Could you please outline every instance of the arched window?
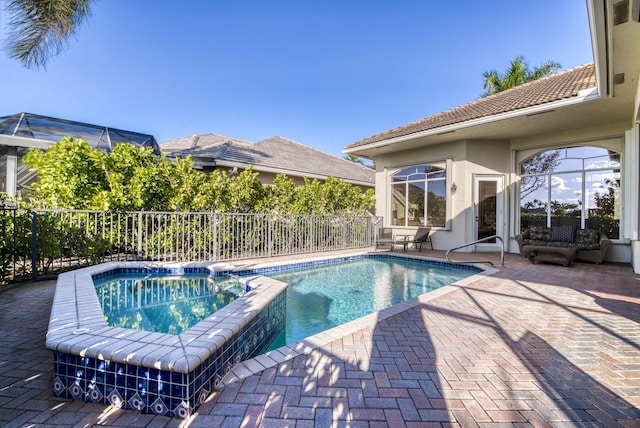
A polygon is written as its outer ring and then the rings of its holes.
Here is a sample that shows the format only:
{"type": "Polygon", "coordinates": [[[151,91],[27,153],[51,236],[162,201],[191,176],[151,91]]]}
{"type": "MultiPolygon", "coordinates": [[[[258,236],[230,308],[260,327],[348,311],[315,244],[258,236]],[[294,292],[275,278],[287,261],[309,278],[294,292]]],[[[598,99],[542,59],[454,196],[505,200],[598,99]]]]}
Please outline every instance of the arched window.
{"type": "Polygon", "coordinates": [[[391,190],[391,210],[392,226],[422,226],[445,227],[446,219],[446,169],[434,166],[423,165],[404,169],[392,175],[391,190]]]}
{"type": "Polygon", "coordinates": [[[548,226],[565,225],[601,230],[614,239],[619,238],[620,213],[620,188],[621,184],[620,153],[599,147],[581,146],[550,150],[537,154],[522,162],[520,170],[521,177],[520,188],[520,221],[522,230],[534,225],[548,226]]]}

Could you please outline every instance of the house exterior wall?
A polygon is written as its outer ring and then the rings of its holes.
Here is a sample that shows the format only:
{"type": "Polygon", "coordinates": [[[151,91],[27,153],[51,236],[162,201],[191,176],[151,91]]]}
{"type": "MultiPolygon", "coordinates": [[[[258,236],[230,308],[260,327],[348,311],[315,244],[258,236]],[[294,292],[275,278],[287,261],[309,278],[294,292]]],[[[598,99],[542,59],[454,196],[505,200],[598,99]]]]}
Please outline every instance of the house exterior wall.
{"type": "MultiPolygon", "coordinates": [[[[441,145],[418,148],[419,149],[396,152],[375,159],[376,169],[375,195],[376,199],[376,215],[383,217],[385,227],[391,227],[390,188],[391,176],[406,167],[428,164],[436,164],[442,166],[450,165],[451,171],[447,171],[447,189],[450,189],[452,182],[463,183],[464,175],[464,164],[466,156],[466,143],[461,141],[441,145]]],[[[461,243],[464,239],[464,230],[463,223],[464,205],[456,202],[465,193],[462,185],[457,184],[460,188],[450,201],[448,209],[451,221],[445,228],[433,229],[431,237],[435,249],[442,249],[447,247],[449,239],[461,243]]],[[[399,227],[395,226],[392,231],[396,234],[410,234],[416,227],[399,227]]]]}
{"type": "MultiPolygon", "coordinates": [[[[474,177],[479,175],[488,176],[498,175],[507,180],[509,169],[509,143],[505,141],[491,141],[464,140],[393,153],[384,156],[376,157],[376,214],[384,218],[385,226],[389,227],[391,214],[389,193],[392,175],[406,167],[430,164],[447,167],[447,177],[448,221],[446,227],[432,229],[432,239],[435,249],[448,249],[471,242],[474,231],[470,226],[474,220],[474,177]],[[450,189],[455,182],[457,188],[454,194],[450,189]]],[[[416,227],[401,227],[395,226],[394,234],[410,233],[416,227]]],[[[470,246],[466,251],[471,251],[470,246]]],[[[506,212],[505,206],[502,212],[506,212]]]]}
{"type": "MultiPolygon", "coordinates": [[[[385,226],[390,227],[390,190],[392,175],[406,167],[435,163],[447,164],[447,195],[449,206],[449,221],[446,228],[433,228],[432,239],[435,249],[446,250],[474,241],[475,214],[474,199],[474,179],[478,176],[503,176],[503,207],[502,236],[505,242],[505,251],[516,253],[519,249],[513,237],[519,233],[520,202],[519,197],[519,163],[534,154],[550,149],[571,146],[586,145],[602,147],[621,153],[623,188],[621,230],[621,239],[615,240],[605,259],[609,261],[632,263],[640,268],[640,259],[638,239],[638,225],[640,221],[638,202],[639,187],[638,178],[638,127],[630,128],[629,122],[619,122],[600,127],[572,129],[554,133],[543,133],[533,136],[508,140],[464,140],[391,153],[376,157],[376,214],[384,217],[385,226]],[[457,188],[454,194],[450,189],[454,182],[457,188]],[[635,148],[630,153],[629,147],[635,148]]],[[[416,228],[405,227],[394,227],[394,233],[409,233],[416,228]]],[[[479,248],[467,247],[467,251],[480,250],[479,248]]]]}
{"type": "Polygon", "coordinates": [[[625,157],[627,166],[625,174],[626,181],[630,190],[625,193],[625,230],[629,230],[628,235],[630,240],[631,258],[631,263],[636,273],[640,273],[640,167],[640,124],[636,123],[634,127],[625,133],[625,157]]]}
{"type": "Polygon", "coordinates": [[[474,232],[475,219],[474,194],[474,180],[477,176],[485,177],[497,176],[503,179],[502,196],[502,221],[498,228],[502,231],[501,236],[504,241],[505,251],[509,251],[509,241],[508,237],[509,225],[509,205],[510,201],[509,194],[510,182],[509,178],[510,166],[509,142],[502,140],[497,141],[477,140],[468,141],[467,156],[466,181],[468,190],[465,194],[465,199],[463,203],[466,208],[466,230],[465,242],[473,242],[476,238],[474,232]]]}

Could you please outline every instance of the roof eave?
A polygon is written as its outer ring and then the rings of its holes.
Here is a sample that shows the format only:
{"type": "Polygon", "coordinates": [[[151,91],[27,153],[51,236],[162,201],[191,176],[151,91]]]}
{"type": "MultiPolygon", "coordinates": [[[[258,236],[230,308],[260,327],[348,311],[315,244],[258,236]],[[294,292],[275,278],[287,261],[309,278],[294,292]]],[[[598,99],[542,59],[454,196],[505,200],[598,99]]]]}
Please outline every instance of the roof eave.
{"type": "MultiPolygon", "coordinates": [[[[219,160],[215,163],[217,167],[226,167],[231,168],[236,167],[240,169],[246,169],[250,167],[255,171],[275,174],[282,173],[288,176],[305,177],[312,179],[324,180],[329,176],[321,174],[317,174],[301,171],[289,169],[278,168],[261,165],[230,161],[223,160],[219,160]]],[[[357,179],[335,176],[334,177],[349,183],[363,186],[372,187],[374,183],[371,181],[357,180],[357,179]]]]}
{"type": "Polygon", "coordinates": [[[580,91],[576,97],[547,103],[536,106],[526,108],[471,120],[455,124],[440,127],[383,140],[359,146],[344,149],[342,153],[349,154],[354,154],[366,150],[373,149],[400,143],[418,138],[442,135],[452,133],[463,129],[524,116],[536,115],[568,106],[574,105],[594,100],[600,98],[597,88],[591,88],[580,91]]]}

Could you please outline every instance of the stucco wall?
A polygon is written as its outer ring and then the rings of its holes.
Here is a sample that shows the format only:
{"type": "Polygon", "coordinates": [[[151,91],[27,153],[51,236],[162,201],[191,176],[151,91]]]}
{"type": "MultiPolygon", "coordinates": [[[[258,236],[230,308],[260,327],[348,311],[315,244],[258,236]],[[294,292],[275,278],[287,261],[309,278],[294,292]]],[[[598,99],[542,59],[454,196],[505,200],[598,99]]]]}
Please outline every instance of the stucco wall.
{"type": "MultiPolygon", "coordinates": [[[[518,192],[519,181],[518,174],[518,162],[538,152],[555,147],[578,145],[594,145],[625,153],[625,144],[638,144],[633,141],[625,143],[625,133],[631,125],[625,121],[598,127],[573,129],[555,133],[544,133],[542,129],[540,134],[523,138],[515,138],[509,141],[469,140],[456,141],[387,154],[376,157],[376,214],[385,217],[385,226],[389,226],[390,215],[388,190],[390,183],[390,176],[395,172],[409,166],[450,161],[447,189],[455,182],[457,190],[454,194],[450,194],[450,207],[451,221],[448,228],[434,229],[432,236],[434,248],[444,250],[458,246],[471,241],[474,235],[474,177],[479,176],[502,175],[504,182],[503,205],[503,236],[505,240],[505,251],[518,252],[518,247],[513,238],[518,232],[519,207],[518,192]]],[[[614,243],[607,256],[607,260],[627,263],[632,261],[631,247],[629,239],[621,239],[614,243]]],[[[624,182],[624,191],[638,195],[638,183],[624,182]]],[[[623,170],[630,168],[638,168],[638,164],[630,164],[631,160],[623,158],[623,170]]],[[[396,227],[397,233],[406,233],[414,228],[406,228],[396,227]]],[[[630,210],[636,214],[638,210],[630,210]]]]}
{"type": "MultiPolygon", "coordinates": [[[[464,159],[464,145],[460,142],[445,145],[435,146],[408,151],[399,151],[375,158],[376,169],[375,180],[376,216],[384,217],[385,226],[390,226],[389,188],[391,175],[400,170],[407,167],[431,163],[445,164],[447,159],[464,159]]],[[[407,229],[416,229],[396,227],[402,233],[407,233],[407,229]]]]}
{"type": "MultiPolygon", "coordinates": [[[[462,245],[473,240],[473,230],[470,226],[474,220],[473,197],[474,177],[478,175],[502,175],[506,187],[510,166],[509,141],[464,140],[407,151],[397,152],[376,158],[376,212],[385,218],[385,226],[389,226],[390,215],[388,191],[392,174],[406,167],[433,163],[444,166],[450,159],[449,166],[447,188],[450,189],[454,182],[457,188],[455,193],[451,194],[449,199],[451,220],[448,228],[434,228],[432,234],[433,248],[444,250],[462,245]]],[[[395,233],[408,233],[416,228],[394,227],[395,233]]],[[[502,210],[506,212],[506,204],[502,210]]],[[[506,196],[503,202],[507,203],[506,196]]],[[[465,251],[471,251],[470,247],[465,251]]]]}

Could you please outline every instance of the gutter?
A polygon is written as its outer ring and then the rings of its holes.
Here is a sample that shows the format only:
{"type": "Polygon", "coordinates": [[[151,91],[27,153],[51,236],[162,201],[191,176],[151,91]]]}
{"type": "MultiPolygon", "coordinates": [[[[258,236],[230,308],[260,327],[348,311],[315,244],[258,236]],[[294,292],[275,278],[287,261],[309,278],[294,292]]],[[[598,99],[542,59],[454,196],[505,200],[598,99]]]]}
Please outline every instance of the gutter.
{"type": "Polygon", "coordinates": [[[0,135],[0,145],[16,147],[36,148],[43,149],[47,149],[54,145],[57,142],[39,139],[19,137],[15,136],[7,135],[0,135]]]}
{"type": "MultiPolygon", "coordinates": [[[[310,179],[327,180],[325,179],[331,175],[324,175],[304,172],[260,165],[215,159],[207,161],[199,161],[195,156],[193,158],[196,169],[201,169],[204,167],[211,167],[218,168],[222,167],[231,168],[245,169],[252,167],[254,171],[277,174],[282,172],[290,177],[306,177],[310,179]]],[[[334,175],[333,177],[355,185],[367,187],[374,187],[374,180],[370,181],[356,180],[334,175]]]]}
{"type": "Polygon", "coordinates": [[[608,97],[613,96],[612,89],[613,91],[613,59],[611,54],[612,48],[612,35],[608,32],[612,25],[612,18],[607,7],[605,0],[586,0],[593,56],[595,67],[596,77],[599,93],[608,97]]]}

